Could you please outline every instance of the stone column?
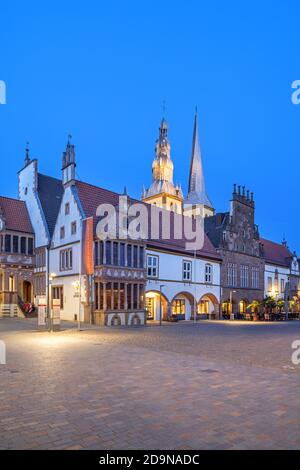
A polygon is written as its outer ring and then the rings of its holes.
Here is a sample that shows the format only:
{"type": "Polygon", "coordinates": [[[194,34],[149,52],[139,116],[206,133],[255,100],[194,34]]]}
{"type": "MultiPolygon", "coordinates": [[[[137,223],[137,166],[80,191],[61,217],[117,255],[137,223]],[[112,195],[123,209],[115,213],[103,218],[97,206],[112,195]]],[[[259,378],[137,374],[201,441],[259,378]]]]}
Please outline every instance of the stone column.
{"type": "Polygon", "coordinates": [[[107,303],[106,288],[106,282],[103,282],[103,311],[106,312],[107,308],[107,303]]]}
{"type": "Polygon", "coordinates": [[[127,291],[127,289],[128,283],[126,283],[128,282],[124,283],[124,310],[127,311],[128,309],[127,291]]]}

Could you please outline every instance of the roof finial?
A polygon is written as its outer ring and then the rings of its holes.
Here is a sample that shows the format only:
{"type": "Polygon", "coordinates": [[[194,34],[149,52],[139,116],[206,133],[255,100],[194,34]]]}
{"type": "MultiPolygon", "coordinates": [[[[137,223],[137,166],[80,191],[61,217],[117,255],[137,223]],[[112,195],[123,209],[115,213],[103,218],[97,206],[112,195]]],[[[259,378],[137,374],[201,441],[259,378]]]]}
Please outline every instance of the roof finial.
{"type": "Polygon", "coordinates": [[[72,140],[72,136],[69,132],[68,136],[68,140],[67,144],[69,145],[71,140],[72,140]]]}
{"type": "Polygon", "coordinates": [[[25,162],[25,166],[26,166],[30,163],[29,150],[29,143],[27,140],[26,145],[26,151],[25,162]]]}
{"type": "Polygon", "coordinates": [[[163,100],[162,105],[162,109],[163,119],[165,118],[166,110],[166,102],[167,101],[163,100]]]}

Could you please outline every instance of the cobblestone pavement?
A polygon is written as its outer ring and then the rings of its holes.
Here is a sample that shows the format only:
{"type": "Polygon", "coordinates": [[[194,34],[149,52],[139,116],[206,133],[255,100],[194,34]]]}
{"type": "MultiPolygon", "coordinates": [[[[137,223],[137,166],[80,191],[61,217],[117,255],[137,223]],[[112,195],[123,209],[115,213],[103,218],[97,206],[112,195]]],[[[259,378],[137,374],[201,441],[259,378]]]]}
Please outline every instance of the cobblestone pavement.
{"type": "Polygon", "coordinates": [[[300,449],[300,367],[291,363],[291,341],[300,338],[300,322],[275,323],[215,322],[185,323],[139,328],[87,328],[79,333],[74,324],[64,324],[64,331],[57,333],[36,332],[33,320],[0,319],[0,339],[5,341],[7,349],[7,364],[0,367],[0,449],[253,449],[300,449]]]}

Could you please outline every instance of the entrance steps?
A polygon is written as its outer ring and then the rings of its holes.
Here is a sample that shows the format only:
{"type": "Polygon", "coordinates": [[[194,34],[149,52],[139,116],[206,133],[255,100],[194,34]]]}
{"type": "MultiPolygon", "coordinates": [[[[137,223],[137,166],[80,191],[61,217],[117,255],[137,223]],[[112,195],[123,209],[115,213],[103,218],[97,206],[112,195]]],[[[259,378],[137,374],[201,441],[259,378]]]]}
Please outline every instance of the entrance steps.
{"type": "Polygon", "coordinates": [[[3,317],[15,317],[22,316],[23,318],[23,313],[21,316],[17,304],[0,304],[0,318],[3,317]]]}

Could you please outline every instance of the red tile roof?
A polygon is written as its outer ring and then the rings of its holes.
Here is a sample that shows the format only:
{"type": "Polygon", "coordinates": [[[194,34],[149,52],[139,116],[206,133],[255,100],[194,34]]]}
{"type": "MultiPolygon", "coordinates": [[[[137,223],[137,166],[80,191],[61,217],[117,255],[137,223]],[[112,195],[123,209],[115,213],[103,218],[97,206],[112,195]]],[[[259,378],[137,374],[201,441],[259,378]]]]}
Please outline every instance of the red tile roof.
{"type": "Polygon", "coordinates": [[[26,205],[24,201],[19,200],[6,197],[0,196],[0,214],[3,216],[5,224],[5,228],[9,230],[28,233],[34,233],[33,230],[26,205]]]}
{"type": "MultiPolygon", "coordinates": [[[[93,216],[95,221],[94,227],[96,227],[97,220],[96,213],[97,209],[100,204],[108,203],[117,206],[119,202],[119,198],[120,194],[92,185],[80,181],[76,181],[76,186],[79,198],[81,202],[86,217],[90,217],[93,216]]],[[[150,247],[173,252],[179,252],[187,255],[187,251],[185,247],[186,240],[183,238],[179,239],[175,239],[172,235],[174,224],[174,216],[172,213],[171,220],[171,238],[167,240],[160,239],[148,239],[147,242],[148,247],[150,247]]],[[[201,256],[219,261],[222,259],[215,249],[206,234],[204,234],[204,245],[202,249],[197,251],[198,256],[201,256]]],[[[142,203],[140,201],[129,198],[129,202],[134,203],[142,203]]],[[[143,203],[148,207],[151,205],[143,203]]],[[[149,213],[149,217],[151,217],[150,212],[149,213]]]]}
{"type": "Polygon", "coordinates": [[[286,267],[290,266],[291,259],[293,256],[287,247],[282,244],[276,243],[272,241],[264,239],[260,239],[260,243],[262,244],[263,248],[263,255],[267,263],[274,264],[286,267]]]}

